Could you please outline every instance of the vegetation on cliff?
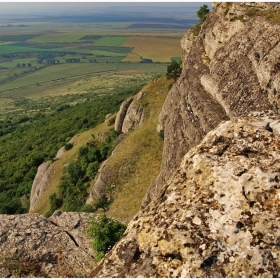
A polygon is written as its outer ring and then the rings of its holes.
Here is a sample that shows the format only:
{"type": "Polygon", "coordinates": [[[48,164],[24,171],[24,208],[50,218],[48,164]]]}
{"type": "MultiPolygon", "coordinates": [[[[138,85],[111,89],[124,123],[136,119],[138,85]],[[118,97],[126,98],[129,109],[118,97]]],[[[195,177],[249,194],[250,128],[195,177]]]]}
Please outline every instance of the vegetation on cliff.
{"type": "Polygon", "coordinates": [[[58,192],[50,195],[50,204],[51,208],[45,216],[50,216],[57,208],[67,212],[88,211],[94,212],[93,211],[97,210],[98,205],[90,205],[86,206],[84,205],[87,199],[89,184],[96,176],[101,162],[107,159],[111,154],[117,142],[117,138],[120,133],[112,129],[105,133],[105,140],[101,141],[94,138],[90,141],[88,141],[86,146],[80,147],[78,151],[78,158],[76,161],[70,162],[66,168],[58,186],[58,192]]]}
{"type": "Polygon", "coordinates": [[[95,254],[95,262],[99,262],[104,256],[115,244],[120,238],[124,232],[126,228],[126,226],[115,220],[110,219],[104,214],[100,215],[90,219],[90,224],[87,230],[87,235],[93,239],[93,247],[95,254]]]}
{"type": "Polygon", "coordinates": [[[106,114],[116,112],[124,99],[136,93],[143,85],[138,86],[127,89],[121,88],[115,88],[113,94],[108,94],[97,98],[91,101],[77,105],[59,112],[51,117],[43,118],[35,123],[29,125],[17,127],[12,133],[5,135],[0,138],[0,162],[1,166],[0,173],[0,213],[7,214],[23,213],[28,211],[29,207],[29,196],[32,183],[37,171],[37,167],[43,162],[49,160],[53,160],[59,148],[65,145],[76,133],[87,130],[104,121],[106,114]]]}

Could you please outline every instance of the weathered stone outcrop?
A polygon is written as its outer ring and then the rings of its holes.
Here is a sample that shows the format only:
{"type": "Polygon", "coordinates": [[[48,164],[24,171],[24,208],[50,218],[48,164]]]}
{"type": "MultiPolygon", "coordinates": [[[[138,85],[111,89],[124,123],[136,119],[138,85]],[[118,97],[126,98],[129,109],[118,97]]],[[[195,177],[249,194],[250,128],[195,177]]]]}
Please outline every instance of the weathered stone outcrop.
{"type": "Polygon", "coordinates": [[[279,3],[219,3],[209,15],[203,25],[199,35],[195,37],[192,30],[188,31],[181,42],[182,47],[183,71],[181,76],[171,89],[160,114],[158,130],[164,132],[164,146],[161,170],[157,180],[150,188],[143,202],[143,208],[153,199],[158,199],[162,193],[163,187],[179,165],[181,159],[188,150],[198,144],[207,133],[218,125],[220,121],[230,119],[237,116],[245,116],[254,111],[271,110],[279,114],[280,66],[280,25],[271,23],[263,16],[247,16],[249,9],[254,8],[264,11],[269,9],[273,11],[279,11],[279,3]]]}
{"type": "Polygon", "coordinates": [[[110,174],[112,173],[111,168],[107,166],[107,160],[105,160],[101,165],[98,171],[98,174],[96,179],[93,185],[90,189],[89,197],[88,198],[86,202],[88,204],[89,204],[105,195],[105,192],[106,188],[109,189],[113,189],[114,187],[110,182],[110,174]]]}
{"type": "MultiPolygon", "coordinates": [[[[144,113],[143,107],[140,105],[139,101],[143,96],[143,92],[139,92],[138,94],[133,97],[131,97],[124,101],[120,107],[120,109],[116,117],[115,124],[115,130],[125,133],[129,132],[130,129],[136,128],[142,124],[144,113]]],[[[91,188],[89,196],[86,203],[90,203],[95,200],[96,200],[105,195],[106,190],[112,190],[116,187],[114,181],[111,177],[115,176],[114,172],[112,172],[112,167],[109,165],[107,160],[102,163],[102,165],[98,171],[98,175],[92,187],[91,188]]],[[[119,142],[125,139],[126,135],[119,135],[119,142]]]]}
{"type": "Polygon", "coordinates": [[[127,133],[129,130],[137,127],[140,126],[143,120],[143,107],[139,104],[139,100],[142,98],[143,94],[142,92],[139,92],[134,98],[133,100],[129,106],[127,112],[123,121],[122,128],[122,132],[127,133]]]}
{"type": "Polygon", "coordinates": [[[115,130],[118,131],[122,131],[122,127],[123,123],[125,117],[129,106],[133,100],[133,97],[131,97],[127,99],[121,104],[119,112],[117,114],[115,122],[115,130]]]}
{"type": "Polygon", "coordinates": [[[122,133],[126,133],[131,129],[133,129],[137,127],[142,124],[143,118],[143,109],[141,105],[140,106],[139,101],[142,97],[144,93],[140,92],[134,97],[131,97],[124,101],[121,106],[116,118],[115,123],[115,130],[120,131],[124,132],[122,133]]]}
{"type": "Polygon", "coordinates": [[[49,185],[49,183],[51,176],[50,172],[51,168],[51,162],[47,161],[49,162],[42,163],[38,168],[37,173],[34,179],[32,186],[30,197],[30,207],[29,211],[33,211],[36,206],[37,206],[40,196],[45,192],[49,185]]]}
{"type": "Polygon", "coordinates": [[[280,118],[271,112],[264,113],[253,113],[247,117],[234,118],[230,121],[224,121],[215,129],[208,133],[201,143],[189,151],[184,157],[177,171],[164,187],[161,197],[157,200],[153,200],[149,205],[138,213],[130,223],[122,239],[96,268],[92,272],[91,277],[203,277],[247,277],[279,277],[280,257],[279,249],[280,233],[280,214],[279,210],[280,194],[280,118]]]}
{"type": "MultiPolygon", "coordinates": [[[[64,146],[60,148],[57,153],[54,159],[57,160],[63,157],[63,156],[66,151],[65,146],[64,146]]],[[[77,135],[73,136],[75,137],[72,137],[70,141],[68,141],[68,145],[69,143],[74,145],[77,135]]]]}
{"type": "Polygon", "coordinates": [[[94,257],[91,242],[86,236],[85,230],[88,225],[88,214],[84,213],[64,213],[57,211],[48,219],[38,214],[31,214],[8,216],[10,215],[0,215],[0,249],[1,253],[0,260],[0,277],[50,277],[54,278],[61,277],[88,277],[94,263],[94,257]]]}
{"type": "MultiPolygon", "coordinates": [[[[52,183],[54,172],[55,174],[55,169],[50,161],[42,163],[39,167],[38,167],[36,176],[34,178],[30,194],[30,205],[29,212],[33,212],[36,208],[39,205],[41,196],[49,189],[52,183]]],[[[54,159],[55,160],[61,159],[65,153],[66,152],[65,145],[58,150],[58,151],[54,159]]],[[[76,139],[76,135],[67,143],[70,143],[74,145],[76,139]]]]}

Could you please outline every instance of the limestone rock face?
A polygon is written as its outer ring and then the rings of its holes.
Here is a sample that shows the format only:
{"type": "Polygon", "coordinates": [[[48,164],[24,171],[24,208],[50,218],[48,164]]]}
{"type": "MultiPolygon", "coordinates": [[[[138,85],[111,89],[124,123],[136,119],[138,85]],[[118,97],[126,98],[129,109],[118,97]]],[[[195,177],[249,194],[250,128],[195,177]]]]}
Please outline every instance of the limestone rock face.
{"type": "Polygon", "coordinates": [[[143,94],[142,92],[139,92],[134,98],[130,105],[129,106],[122,124],[122,132],[127,133],[129,130],[137,127],[140,126],[143,120],[143,109],[141,105],[140,105],[138,101],[142,98],[143,94]]]}
{"type": "Polygon", "coordinates": [[[50,162],[46,162],[41,164],[38,168],[37,173],[34,179],[32,186],[30,197],[30,207],[29,211],[33,211],[37,204],[41,195],[45,192],[49,185],[50,176],[50,170],[51,164],[50,162]]]}
{"type": "Polygon", "coordinates": [[[112,183],[111,185],[110,180],[111,168],[107,166],[107,160],[105,160],[101,165],[98,171],[98,174],[96,179],[93,185],[90,189],[89,197],[88,198],[86,202],[88,204],[100,198],[104,195],[104,190],[106,187],[113,188],[112,183]]]}
{"type": "Polygon", "coordinates": [[[134,97],[131,97],[124,101],[120,107],[120,109],[116,117],[115,124],[115,130],[120,131],[124,133],[126,133],[131,129],[138,127],[142,123],[143,117],[143,109],[139,103],[139,101],[142,97],[144,93],[140,92],[134,97]]]}
{"type": "Polygon", "coordinates": [[[129,106],[133,100],[133,97],[131,97],[127,99],[121,104],[119,112],[117,114],[115,122],[115,130],[118,131],[122,131],[122,127],[125,116],[129,106]]]}
{"type": "Polygon", "coordinates": [[[86,238],[85,229],[88,225],[87,213],[62,213],[57,211],[48,219],[38,214],[28,214],[11,216],[9,215],[0,215],[0,249],[1,253],[0,260],[0,277],[50,277],[54,278],[61,277],[88,277],[93,267],[94,257],[90,244],[90,240],[86,238]]]}
{"type": "Polygon", "coordinates": [[[280,68],[280,42],[279,38],[280,24],[274,24],[266,20],[264,16],[256,16],[248,17],[247,12],[252,8],[263,10],[279,11],[279,3],[237,3],[218,3],[203,24],[199,35],[195,37],[192,30],[188,31],[181,42],[182,48],[183,71],[181,76],[173,86],[167,97],[159,117],[158,131],[164,132],[164,146],[161,170],[156,182],[151,186],[143,202],[143,208],[152,200],[161,197],[163,187],[179,165],[181,158],[191,148],[198,144],[207,133],[214,128],[223,120],[227,120],[237,116],[245,116],[254,111],[271,110],[279,114],[280,68]]]}
{"type": "MultiPolygon", "coordinates": [[[[139,100],[143,97],[144,93],[140,92],[133,97],[131,97],[124,101],[120,107],[120,109],[116,117],[115,124],[115,129],[124,132],[122,133],[127,133],[131,129],[133,129],[141,125],[143,120],[144,115],[144,111],[142,107],[139,103],[139,100]]],[[[98,171],[97,177],[93,185],[90,189],[89,196],[86,203],[90,203],[95,200],[105,195],[105,190],[108,189],[114,190],[115,186],[112,182],[112,176],[116,176],[112,170],[112,166],[108,165],[108,160],[105,160],[102,164],[98,171]]],[[[121,134],[118,139],[119,143],[125,139],[126,135],[121,134]]]]}
{"type": "Polygon", "coordinates": [[[247,277],[279,277],[280,257],[279,249],[280,233],[280,213],[279,209],[280,195],[280,119],[271,112],[264,113],[253,113],[246,117],[234,118],[230,121],[224,121],[215,129],[209,132],[200,144],[192,148],[183,158],[179,167],[172,178],[168,181],[160,198],[151,202],[148,206],[140,211],[129,224],[124,236],[106,256],[104,260],[93,270],[91,277],[188,277],[216,277],[247,277]]]}

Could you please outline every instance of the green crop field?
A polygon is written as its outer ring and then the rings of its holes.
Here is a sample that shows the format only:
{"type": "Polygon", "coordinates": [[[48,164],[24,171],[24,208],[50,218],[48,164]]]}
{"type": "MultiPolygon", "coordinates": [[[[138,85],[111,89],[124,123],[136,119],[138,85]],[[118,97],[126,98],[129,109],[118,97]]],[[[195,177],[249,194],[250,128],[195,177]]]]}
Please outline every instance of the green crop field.
{"type": "Polygon", "coordinates": [[[104,37],[96,41],[93,45],[96,46],[122,46],[128,38],[129,37],[119,37],[115,36],[117,37],[104,37]]]}
{"type": "Polygon", "coordinates": [[[68,64],[69,63],[51,66],[50,66],[17,79],[16,82],[12,81],[1,85],[0,88],[0,93],[9,90],[42,83],[56,80],[79,76],[89,74],[100,73],[114,71],[129,70],[133,70],[137,69],[143,72],[161,72],[166,69],[166,65],[153,65],[142,63],[86,63],[68,64]]]}
{"type": "Polygon", "coordinates": [[[81,38],[85,35],[77,33],[60,33],[58,34],[54,33],[52,34],[42,35],[28,40],[28,42],[39,43],[56,43],[79,42],[80,38],[81,38]]]}
{"type": "Polygon", "coordinates": [[[36,52],[49,51],[48,49],[36,48],[37,47],[27,46],[23,46],[5,45],[0,45],[0,55],[7,54],[15,53],[28,52],[36,52]]]}
{"type": "Polygon", "coordinates": [[[4,91],[19,87],[21,87],[35,84],[69,77],[77,76],[85,74],[100,72],[109,71],[113,71],[117,69],[117,64],[97,64],[89,63],[81,64],[76,64],[62,64],[53,66],[49,66],[41,70],[28,75],[17,79],[16,83],[12,82],[1,85],[0,91],[4,91]]]}
{"type": "Polygon", "coordinates": [[[123,53],[114,52],[99,50],[93,50],[90,52],[94,55],[101,56],[113,57],[117,56],[119,57],[123,57],[126,55],[123,53]]]}

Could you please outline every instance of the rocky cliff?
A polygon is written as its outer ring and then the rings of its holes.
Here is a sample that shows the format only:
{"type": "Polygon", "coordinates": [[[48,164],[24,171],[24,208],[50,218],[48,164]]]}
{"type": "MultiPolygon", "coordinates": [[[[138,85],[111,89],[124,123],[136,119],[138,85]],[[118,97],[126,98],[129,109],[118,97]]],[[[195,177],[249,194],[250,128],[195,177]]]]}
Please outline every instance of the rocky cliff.
{"type": "MultiPolygon", "coordinates": [[[[182,40],[183,73],[171,89],[160,112],[157,129],[165,138],[160,173],[149,189],[142,203],[142,208],[129,223],[126,231],[121,239],[96,268],[92,269],[94,255],[83,231],[87,224],[85,214],[56,212],[48,220],[37,214],[0,217],[0,247],[2,254],[0,258],[0,276],[67,277],[223,277],[280,277],[280,214],[279,210],[280,194],[280,128],[279,105],[280,70],[279,3],[217,3],[198,32],[198,27],[188,31],[182,40]]],[[[125,147],[116,157],[111,181],[118,182],[120,187],[126,188],[125,199],[116,196],[115,213],[120,212],[143,193],[135,195],[134,186],[148,177],[149,181],[159,173],[153,172],[147,176],[149,169],[154,170],[149,157],[140,157],[143,150],[155,145],[160,146],[160,137],[151,135],[150,130],[144,130],[145,119],[141,127],[122,141],[118,148],[125,147]],[[128,175],[138,180],[131,181],[131,189],[121,182],[128,175]],[[130,170],[129,166],[147,170],[147,174],[130,170]],[[137,137],[142,145],[128,149],[137,137]]],[[[116,129],[124,131],[124,122],[127,129],[141,122],[143,113],[139,103],[154,105],[147,94],[140,101],[132,97],[125,101],[116,119],[116,129]]],[[[159,91],[150,91],[159,103],[166,96],[159,91]]],[[[147,116],[157,113],[151,105],[147,116]]],[[[152,118],[148,128],[156,126],[152,118]]],[[[110,166],[109,160],[102,168],[110,166]]],[[[154,82],[161,84],[164,79],[154,82]]]]}
{"type": "Polygon", "coordinates": [[[233,117],[246,115],[253,111],[272,110],[277,114],[279,109],[280,69],[280,50],[279,39],[280,25],[270,22],[279,15],[279,3],[218,3],[203,24],[199,35],[194,34],[194,29],[188,31],[181,42],[182,48],[183,72],[181,76],[168,94],[160,115],[158,129],[163,132],[165,137],[161,170],[157,180],[149,190],[143,202],[143,207],[147,205],[152,199],[156,199],[161,195],[163,186],[178,167],[181,159],[188,150],[198,144],[207,133],[218,125],[220,121],[229,119],[233,117]],[[255,16],[260,13],[264,16],[255,16]]]}
{"type": "Polygon", "coordinates": [[[182,40],[183,73],[168,94],[159,117],[158,131],[164,134],[163,158],[160,173],[156,181],[151,186],[142,204],[142,209],[129,224],[123,238],[94,270],[90,276],[98,277],[279,277],[280,258],[279,253],[279,194],[280,169],[279,162],[279,126],[280,48],[279,3],[217,3],[197,34],[197,28],[189,31],[182,40]]]}
{"type": "Polygon", "coordinates": [[[279,116],[275,116],[268,113],[256,113],[248,117],[238,118],[231,121],[222,122],[216,129],[209,132],[200,144],[190,150],[183,158],[179,167],[168,183],[164,186],[162,196],[156,201],[152,201],[148,206],[138,213],[130,223],[122,239],[105,258],[93,272],[90,276],[97,277],[185,277],[189,278],[198,277],[247,277],[279,277],[280,259],[279,249],[280,243],[280,214],[279,210],[280,194],[280,123],[279,116]]]}

